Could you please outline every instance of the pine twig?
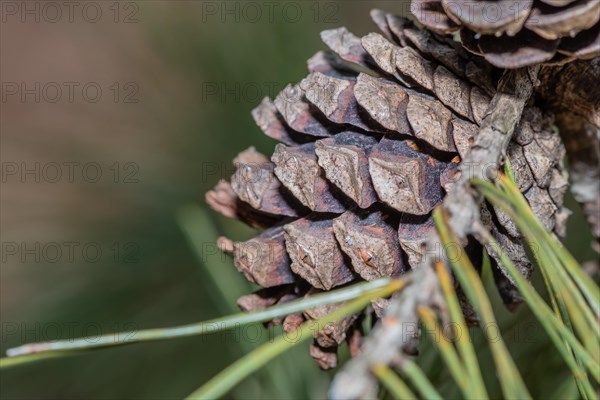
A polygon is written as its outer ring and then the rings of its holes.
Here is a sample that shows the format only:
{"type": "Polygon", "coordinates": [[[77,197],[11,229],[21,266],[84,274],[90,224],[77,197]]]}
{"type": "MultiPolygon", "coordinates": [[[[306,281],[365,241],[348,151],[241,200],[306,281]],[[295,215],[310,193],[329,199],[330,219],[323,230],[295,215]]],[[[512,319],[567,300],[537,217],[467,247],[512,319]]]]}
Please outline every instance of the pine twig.
{"type": "MultiPolygon", "coordinates": [[[[508,71],[501,81],[497,92],[489,106],[475,142],[460,166],[460,176],[442,203],[442,207],[448,212],[450,225],[459,239],[464,240],[470,234],[479,218],[479,205],[482,198],[471,189],[470,182],[473,178],[489,179],[488,173],[498,169],[526,104],[530,98],[538,81],[539,66],[530,68],[508,71]]],[[[439,237],[433,232],[427,243],[427,251],[422,260],[420,267],[411,273],[411,284],[389,305],[386,315],[366,340],[363,351],[360,356],[349,362],[335,378],[330,389],[330,397],[334,399],[363,398],[372,398],[376,396],[377,382],[370,372],[372,366],[379,364],[389,365],[393,360],[405,357],[401,350],[406,346],[415,344],[418,320],[417,310],[418,306],[435,306],[442,299],[437,278],[432,268],[436,259],[445,257],[439,250],[439,237]]]]}

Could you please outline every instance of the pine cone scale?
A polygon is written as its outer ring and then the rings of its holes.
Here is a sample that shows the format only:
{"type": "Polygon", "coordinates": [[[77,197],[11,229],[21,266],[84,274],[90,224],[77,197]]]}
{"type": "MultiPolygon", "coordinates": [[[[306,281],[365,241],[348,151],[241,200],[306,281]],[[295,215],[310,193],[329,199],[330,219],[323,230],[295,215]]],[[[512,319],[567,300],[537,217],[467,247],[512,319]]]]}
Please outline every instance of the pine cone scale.
{"type": "Polygon", "coordinates": [[[554,56],[558,48],[560,42],[558,39],[552,40],[539,38],[530,31],[521,31],[517,35],[510,37],[505,37],[501,41],[491,36],[483,36],[478,42],[478,46],[488,61],[498,67],[511,69],[545,62],[551,60],[554,56]]]}
{"type": "Polygon", "coordinates": [[[370,116],[373,119],[388,130],[400,133],[405,133],[410,131],[409,122],[407,116],[407,109],[409,96],[407,91],[392,82],[382,78],[376,78],[366,74],[360,73],[357,79],[357,83],[355,87],[355,95],[358,103],[370,116]]]}
{"type": "Polygon", "coordinates": [[[323,169],[328,180],[363,209],[367,208],[377,201],[376,193],[373,187],[369,173],[369,156],[373,148],[378,143],[375,138],[352,132],[343,132],[332,138],[317,141],[315,152],[318,158],[319,166],[323,169]]]}
{"type": "Polygon", "coordinates": [[[506,32],[510,37],[521,30],[530,14],[533,4],[533,0],[502,0],[491,3],[487,1],[459,0],[441,0],[442,7],[449,17],[459,25],[465,26],[472,30],[482,34],[487,34],[498,35],[506,32]]]}
{"type": "Polygon", "coordinates": [[[541,5],[533,9],[530,19],[524,24],[526,28],[536,33],[543,38],[553,40],[568,36],[572,37],[582,31],[593,27],[600,19],[600,3],[596,0],[582,0],[584,1],[573,2],[573,6],[560,9],[545,7],[541,5]]]}
{"type": "Polygon", "coordinates": [[[412,0],[412,9],[417,19],[428,28],[441,34],[461,30],[461,39],[465,48],[476,54],[483,55],[487,61],[500,68],[516,68],[543,63],[554,65],[566,63],[578,58],[589,58],[600,55],[600,39],[596,25],[600,20],[600,2],[596,0],[503,0],[492,2],[485,0],[412,0]],[[454,22],[453,26],[437,22],[448,18],[454,22]],[[582,35],[576,41],[572,38],[576,36],[582,35]]]}

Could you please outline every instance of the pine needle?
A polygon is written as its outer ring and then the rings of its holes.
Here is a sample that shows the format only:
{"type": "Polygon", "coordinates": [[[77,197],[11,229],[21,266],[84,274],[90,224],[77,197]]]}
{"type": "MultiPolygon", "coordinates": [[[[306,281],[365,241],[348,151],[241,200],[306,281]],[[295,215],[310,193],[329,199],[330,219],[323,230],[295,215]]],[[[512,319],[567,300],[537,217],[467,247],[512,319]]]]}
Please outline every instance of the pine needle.
{"type": "Polygon", "coordinates": [[[203,322],[175,327],[150,329],[133,332],[125,332],[95,337],[93,341],[86,338],[71,340],[28,344],[7,350],[8,358],[3,358],[0,364],[1,367],[19,365],[48,358],[49,353],[61,356],[78,351],[104,347],[118,346],[136,343],[208,334],[235,328],[252,323],[262,322],[322,305],[343,302],[388,286],[394,282],[389,278],[382,278],[377,280],[353,285],[349,287],[328,292],[270,307],[264,310],[252,313],[240,313],[203,322]]]}
{"type": "Polygon", "coordinates": [[[416,363],[409,359],[404,359],[401,363],[400,367],[403,374],[408,378],[419,393],[424,399],[433,400],[442,400],[442,397],[434,387],[423,371],[421,369],[416,363]]]}
{"type": "Polygon", "coordinates": [[[439,260],[435,266],[452,322],[457,325],[460,330],[457,340],[457,348],[468,373],[471,386],[470,391],[470,398],[484,399],[488,398],[478,361],[474,350],[467,325],[454,288],[452,280],[444,264],[439,260]]]}
{"type": "Polygon", "coordinates": [[[538,262],[554,309],[554,314],[534,291],[530,291],[530,285],[520,275],[510,260],[503,255],[503,251],[487,232],[481,229],[481,234],[501,257],[501,262],[515,281],[520,281],[517,286],[553,341],[566,363],[572,371],[578,387],[583,398],[595,398],[593,389],[583,365],[589,370],[598,383],[598,358],[600,351],[598,340],[600,329],[597,310],[597,295],[600,290],[582,270],[575,260],[553,236],[549,234],[537,219],[514,183],[509,177],[500,176],[497,182],[498,187],[486,181],[475,181],[476,185],[489,201],[501,208],[515,221],[529,243],[538,262]],[[584,347],[574,338],[573,327],[584,341],[584,347]],[[549,314],[553,317],[546,321],[542,315],[549,314]]]}
{"type": "Polygon", "coordinates": [[[439,325],[436,319],[434,311],[430,308],[421,306],[418,310],[419,316],[428,333],[432,336],[432,340],[438,348],[442,357],[448,368],[448,370],[457,384],[465,398],[473,397],[468,375],[466,368],[460,359],[455,349],[451,343],[446,337],[439,325]]]}
{"type": "Polygon", "coordinates": [[[372,373],[380,380],[393,397],[395,400],[417,400],[416,396],[397,374],[385,365],[380,364],[372,366],[372,373]]]}
{"type": "MultiPolygon", "coordinates": [[[[462,247],[458,239],[447,225],[447,220],[439,207],[434,212],[434,219],[443,244],[447,250],[450,246],[457,247],[460,254],[455,257],[449,257],[453,271],[465,293],[473,305],[482,322],[483,327],[493,326],[498,327],[490,302],[479,276],[462,247]]],[[[503,393],[506,398],[517,398],[522,399],[531,398],[524,383],[500,334],[494,341],[486,334],[498,372],[498,376],[503,393]]]]}
{"type": "Polygon", "coordinates": [[[280,354],[301,343],[313,337],[313,332],[319,327],[323,327],[361,310],[374,299],[380,297],[386,297],[399,290],[406,284],[403,280],[394,280],[381,288],[362,295],[334,312],[316,321],[310,321],[305,323],[300,327],[295,335],[296,340],[291,340],[285,335],[280,336],[270,343],[266,343],[229,366],[218,374],[189,396],[188,399],[212,399],[222,397],[237,384],[258,369],[280,354]]]}

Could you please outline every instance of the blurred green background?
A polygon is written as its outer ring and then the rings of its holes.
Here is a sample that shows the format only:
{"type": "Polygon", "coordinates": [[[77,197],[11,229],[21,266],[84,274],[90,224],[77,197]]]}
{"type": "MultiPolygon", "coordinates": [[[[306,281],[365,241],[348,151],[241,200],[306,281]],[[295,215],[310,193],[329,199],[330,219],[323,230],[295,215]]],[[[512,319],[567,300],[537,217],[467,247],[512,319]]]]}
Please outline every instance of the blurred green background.
{"type": "MultiPolygon", "coordinates": [[[[215,252],[214,241],[221,233],[240,241],[253,235],[251,230],[205,209],[204,192],[232,173],[231,158],[252,144],[268,155],[276,143],[260,134],[249,113],[264,96],[273,96],[288,83],[305,77],[307,59],[324,47],[319,38],[319,31],[344,25],[360,36],[374,29],[367,12],[375,7],[407,15],[407,1],[299,1],[269,2],[202,1],[80,2],[70,10],[59,1],[60,16],[44,2],[3,2],[0,48],[3,95],[0,112],[2,175],[1,206],[2,262],[0,273],[2,338],[0,350],[28,342],[190,323],[234,312],[236,297],[253,289],[235,272],[230,260],[215,252]],[[62,177],[53,183],[55,165],[62,166],[62,177]],[[74,166],[74,179],[69,179],[66,163],[74,166]],[[62,87],[62,96],[56,101],[56,86],[62,87]],[[98,165],[101,176],[96,183],[93,178],[98,165]],[[37,167],[40,175],[23,172],[37,167]],[[74,254],[68,255],[69,243],[74,243],[74,254]],[[99,97],[92,93],[98,86],[103,91],[99,97]],[[85,163],[94,163],[92,169],[83,170],[85,163]],[[68,84],[75,88],[69,99],[68,84]],[[103,251],[96,261],[95,248],[103,251]]],[[[83,355],[1,371],[0,394],[5,399],[69,399],[182,398],[256,344],[239,337],[217,334],[203,338],[191,338],[90,352],[83,355]]],[[[331,373],[320,372],[308,355],[307,346],[298,347],[230,393],[233,398],[324,398],[331,373]]],[[[530,366],[526,379],[539,395],[553,393],[566,372],[560,363],[553,365],[551,347],[525,309],[513,314],[501,311],[503,323],[512,325],[511,348],[523,366],[530,366]]],[[[443,384],[446,376],[435,353],[426,351],[421,360],[443,384]]],[[[587,249],[588,237],[579,235],[575,250],[581,261],[594,257],[587,249]]],[[[570,232],[581,231],[577,214],[570,232]]],[[[487,379],[493,387],[493,370],[487,379]]]]}

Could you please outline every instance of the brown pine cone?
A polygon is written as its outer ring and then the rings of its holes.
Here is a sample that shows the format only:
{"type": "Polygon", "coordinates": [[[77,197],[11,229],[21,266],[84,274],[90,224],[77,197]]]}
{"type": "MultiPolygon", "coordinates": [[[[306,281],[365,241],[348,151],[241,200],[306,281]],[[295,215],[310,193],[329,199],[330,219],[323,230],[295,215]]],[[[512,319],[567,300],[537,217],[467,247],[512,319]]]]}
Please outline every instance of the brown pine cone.
{"type": "Polygon", "coordinates": [[[441,34],[460,31],[461,41],[468,50],[481,55],[493,65],[503,68],[517,68],[540,63],[561,64],[577,59],[589,59],[600,55],[600,1],[596,0],[412,0],[411,9],[416,18],[427,28],[441,34]]]}
{"type": "MultiPolygon", "coordinates": [[[[207,196],[207,202],[219,213],[267,229],[257,237],[245,242],[219,241],[220,248],[233,254],[236,267],[249,281],[266,288],[239,300],[240,307],[250,311],[362,280],[401,275],[417,266],[423,254],[423,245],[434,228],[431,213],[454,181],[461,158],[472,143],[494,93],[497,82],[481,58],[466,52],[458,45],[418,28],[408,20],[375,10],[371,15],[384,34],[372,33],[360,38],[343,28],[322,32],[323,41],[336,53],[319,52],[308,61],[309,75],[298,84],[290,85],[273,100],[266,98],[253,112],[254,120],[266,135],[280,141],[270,159],[251,148],[240,153],[234,162],[237,169],[230,184],[222,180],[207,196]]],[[[551,118],[532,106],[526,110],[508,154],[521,190],[547,228],[559,233],[564,231],[566,212],[562,202],[568,179],[562,165],[564,150],[551,118]]],[[[356,349],[359,338],[355,326],[361,315],[353,315],[317,334],[310,352],[323,368],[336,365],[335,349],[345,339],[356,349]]],[[[531,272],[520,235],[513,222],[500,211],[490,207],[484,215],[494,234],[527,277],[531,272]]],[[[339,306],[328,306],[289,316],[283,320],[284,329],[291,331],[306,319],[315,319],[339,306]]],[[[501,293],[508,304],[519,302],[518,294],[502,270],[496,267],[496,277],[501,293]]],[[[481,258],[482,248],[471,242],[466,249],[475,261],[481,258]]],[[[377,316],[386,304],[385,298],[373,303],[377,316]]]]}

